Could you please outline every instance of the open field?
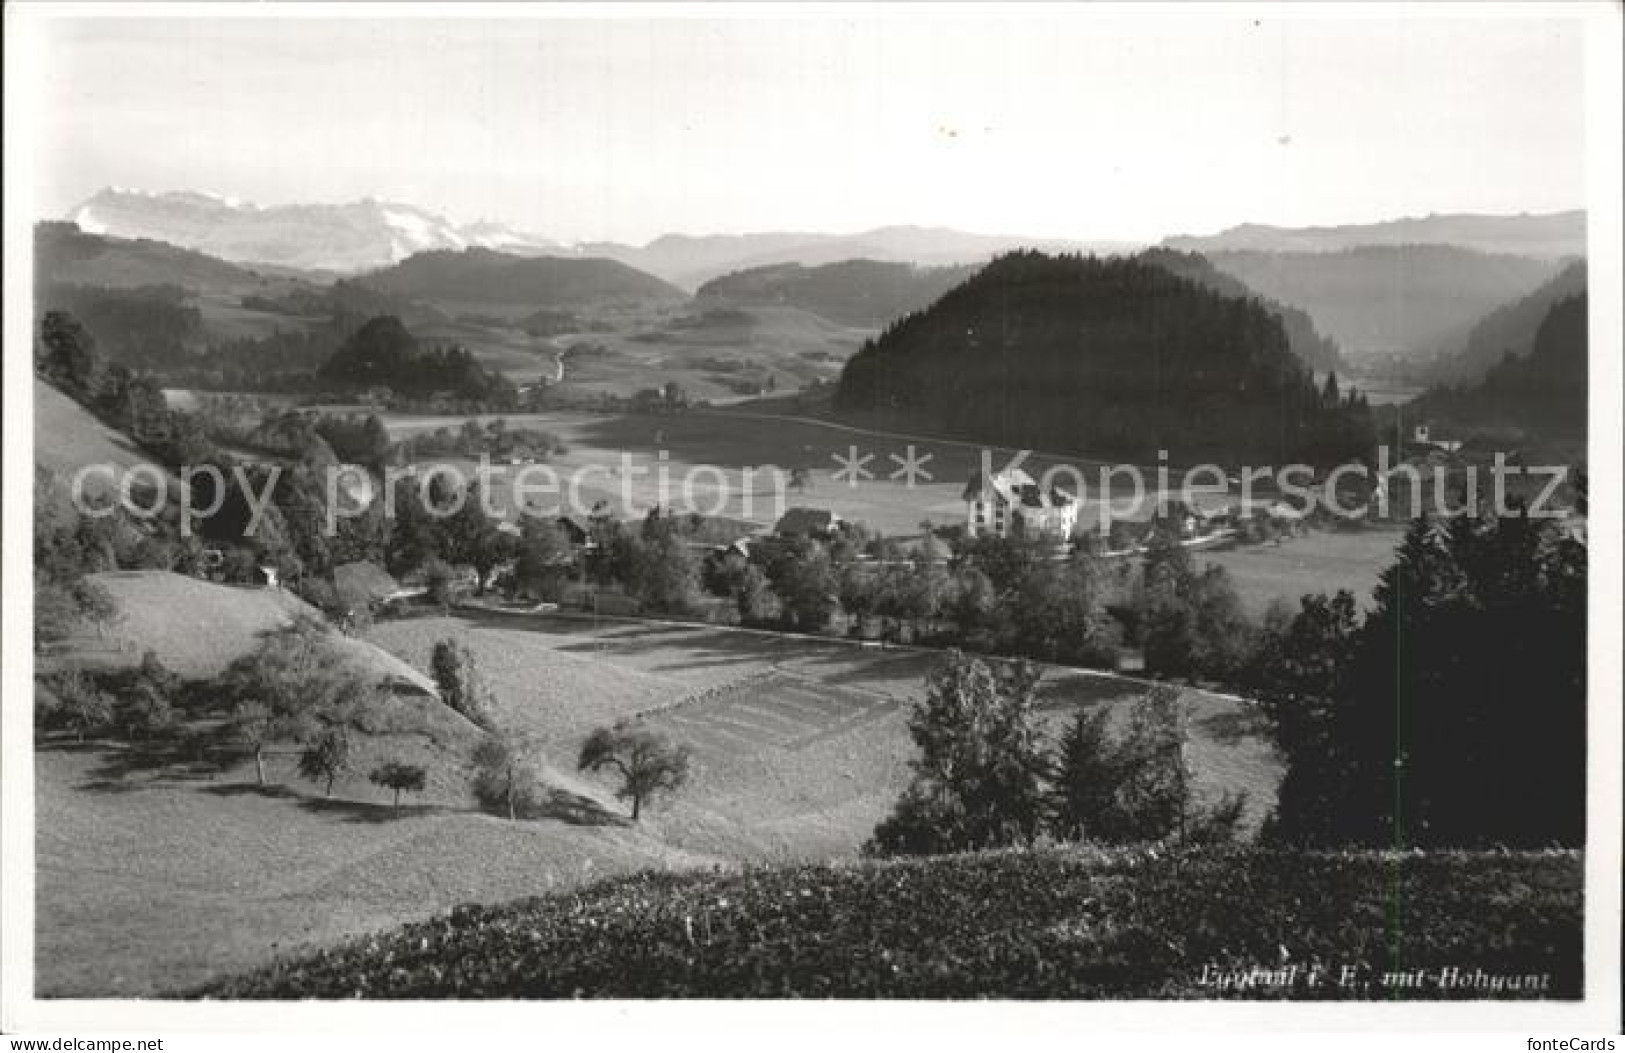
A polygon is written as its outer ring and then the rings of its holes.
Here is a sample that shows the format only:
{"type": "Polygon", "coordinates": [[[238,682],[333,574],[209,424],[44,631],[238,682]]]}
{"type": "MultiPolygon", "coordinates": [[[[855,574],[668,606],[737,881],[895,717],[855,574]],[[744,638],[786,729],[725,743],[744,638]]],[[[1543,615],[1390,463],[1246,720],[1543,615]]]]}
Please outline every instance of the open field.
{"type": "MultiPolygon", "coordinates": [[[[971,473],[981,468],[984,448],[995,471],[1010,463],[1018,451],[943,440],[917,439],[812,419],[720,410],[664,415],[599,415],[577,412],[486,415],[482,421],[503,417],[511,426],[543,429],[561,436],[570,452],[548,459],[557,491],[538,495],[537,504],[583,514],[600,498],[621,514],[640,516],[657,505],[714,514],[770,526],[787,506],[829,509],[890,536],[918,535],[922,519],[941,524],[961,522],[965,515],[963,492],[971,473]],[[806,491],[788,491],[788,470],[808,467],[811,479],[806,491]],[[854,446],[869,477],[843,475],[840,458],[850,458],[854,446]],[[899,468],[911,448],[924,473],[910,481],[899,468]]],[[[1036,454],[1018,463],[1036,477],[1055,465],[1071,464],[1082,476],[1084,500],[1080,523],[1100,519],[1100,483],[1110,483],[1113,515],[1135,515],[1134,484],[1124,476],[1102,478],[1098,463],[1036,454]]],[[[383,417],[394,437],[461,425],[463,418],[388,413],[383,417]]],[[[500,466],[492,473],[496,491],[511,490],[517,471],[500,466]]],[[[1138,504],[1138,518],[1148,515],[1152,492],[1138,504]]],[[[1072,476],[1060,475],[1056,481],[1074,489],[1072,476]]],[[[533,472],[529,479],[546,482],[550,477],[533,472]]]]}
{"type": "MultiPolygon", "coordinates": [[[[500,721],[530,734],[543,777],[559,791],[560,806],[540,819],[515,824],[474,811],[463,783],[472,730],[431,726],[424,735],[393,735],[368,744],[366,759],[326,801],[294,776],[291,755],[268,759],[268,787],[258,787],[246,758],[211,776],[156,764],[112,746],[56,744],[36,752],[39,977],[43,994],[143,994],[185,986],[301,948],[419,918],[464,902],[493,903],[629,871],[852,856],[907,782],[911,748],[904,719],[934,656],[707,628],[498,614],[380,622],[371,640],[422,668],[435,640],[452,635],[468,642],[492,688],[500,721]],[[638,714],[696,749],[695,779],[674,801],[657,803],[638,827],[628,827],[608,784],[574,775],[574,753],[591,727],[638,714]],[[388,751],[431,767],[431,787],[393,815],[386,792],[365,783],[364,767],[388,751]]],[[[1191,755],[1201,794],[1248,789],[1256,822],[1273,793],[1280,768],[1239,703],[1191,691],[1191,755]]],[[[1076,671],[1050,670],[1041,688],[1044,717],[1053,730],[1078,705],[1104,703],[1126,710],[1142,689],[1133,683],[1076,671]]]]}
{"type": "Polygon", "coordinates": [[[693,400],[730,401],[755,392],[771,381],[779,391],[804,387],[815,380],[833,380],[843,363],[870,333],[866,330],[848,328],[794,307],[758,307],[718,310],[687,304],[645,312],[637,317],[616,319],[609,332],[596,332],[558,339],[560,346],[583,346],[584,351],[570,355],[562,393],[631,395],[638,390],[676,381],[693,400]]]}
{"type": "Polygon", "coordinates": [[[341,787],[340,799],[326,801],[279,768],[272,774],[290,785],[260,789],[253,784],[252,765],[211,781],[160,777],[105,785],[99,772],[111,759],[95,749],[44,749],[35,754],[37,993],[50,997],[132,997],[192,986],[220,973],[263,964],[273,956],[422,918],[464,902],[496,902],[641,869],[705,865],[709,860],[667,846],[641,831],[614,826],[580,826],[558,821],[514,823],[465,810],[409,803],[396,819],[383,792],[371,787],[341,787]]]}
{"type": "MultiPolygon", "coordinates": [[[[914,748],[905,727],[909,706],[924,694],[924,676],[938,657],[930,652],[874,649],[713,627],[609,621],[552,616],[472,614],[450,618],[418,618],[377,624],[369,639],[422,668],[436,640],[452,635],[470,646],[496,696],[499,721],[531,732],[551,767],[568,771],[581,741],[593,727],[638,715],[696,751],[693,783],[667,807],[656,809],[645,822],[673,845],[739,859],[809,858],[855,853],[906,786],[914,748]]],[[[1272,804],[1281,766],[1244,704],[1190,689],[1191,756],[1199,795],[1211,799],[1226,791],[1248,793],[1250,822],[1256,824],[1272,804]]],[[[1145,689],[1138,683],[1080,670],[1049,669],[1040,688],[1044,719],[1051,734],[1081,705],[1112,704],[1122,716],[1145,689]]]]}
{"type": "Polygon", "coordinates": [[[1368,529],[1343,532],[1315,532],[1283,541],[1280,545],[1247,546],[1199,554],[1196,561],[1216,564],[1227,568],[1247,609],[1259,615],[1277,598],[1286,600],[1295,611],[1300,595],[1348,589],[1361,606],[1369,606],[1380,572],[1393,562],[1394,551],[1404,536],[1402,527],[1376,527],[1368,529]]]}

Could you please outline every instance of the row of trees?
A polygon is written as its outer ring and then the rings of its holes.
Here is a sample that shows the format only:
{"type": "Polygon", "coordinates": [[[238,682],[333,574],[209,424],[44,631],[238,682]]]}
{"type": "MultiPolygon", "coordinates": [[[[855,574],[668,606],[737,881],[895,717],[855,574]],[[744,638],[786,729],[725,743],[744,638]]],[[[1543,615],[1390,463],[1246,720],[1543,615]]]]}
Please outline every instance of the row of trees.
{"type": "MultiPolygon", "coordinates": [[[[1304,847],[1456,848],[1582,846],[1586,829],[1586,552],[1584,543],[1560,526],[1516,514],[1415,521],[1363,615],[1351,594],[1305,596],[1296,613],[1277,605],[1259,627],[1239,620],[1219,578],[1156,546],[1147,560],[1143,635],[1147,658],[1167,672],[1192,671],[1239,686],[1256,698],[1288,768],[1265,837],[1304,847]]],[[[1226,837],[1240,820],[1242,802],[1231,798],[1204,809],[1191,804],[1177,691],[1161,686],[1134,705],[1126,729],[1114,738],[1106,711],[1078,715],[1054,751],[1042,740],[1033,712],[1037,671],[1027,664],[985,661],[954,653],[929,677],[927,698],[911,715],[910,731],[919,749],[913,782],[870,845],[882,854],[942,852],[1030,842],[1040,835],[1105,842],[1226,837]]]]}

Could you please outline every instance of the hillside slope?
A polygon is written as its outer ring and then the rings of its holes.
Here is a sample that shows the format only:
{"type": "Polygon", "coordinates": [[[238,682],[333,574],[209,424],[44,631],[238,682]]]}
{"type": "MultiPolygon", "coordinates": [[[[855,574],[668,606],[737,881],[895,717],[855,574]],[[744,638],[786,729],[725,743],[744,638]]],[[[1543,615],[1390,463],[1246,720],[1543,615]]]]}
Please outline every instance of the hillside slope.
{"type": "Polygon", "coordinates": [[[39,288],[53,283],[121,288],[168,285],[195,291],[211,291],[246,294],[287,287],[286,279],[271,277],[203,253],[156,240],[123,238],[87,232],[71,223],[51,222],[36,224],[34,235],[35,283],[39,288]]]}
{"type": "MultiPolygon", "coordinates": [[[[284,589],[221,585],[166,571],[112,571],[89,576],[111,594],[123,617],[107,633],[107,640],[137,661],[146,650],[153,650],[167,666],[185,678],[201,679],[217,677],[232,661],[255,651],[265,634],[289,624],[301,616],[321,617],[315,609],[284,589]]],[[[335,635],[333,640],[375,679],[390,684],[397,692],[437,697],[432,681],[405,662],[364,641],[335,635]]]]}
{"type": "Polygon", "coordinates": [[[1069,848],[977,854],[884,864],[787,868],[726,875],[644,875],[495,908],[466,907],[395,933],[283,962],[197,992],[211,998],[977,998],[1062,999],[1218,997],[1326,999],[1575,998],[1581,996],[1583,865],[1579,854],[1386,856],[1378,853],[1296,854],[1216,849],[1132,849],[1109,851],[1069,848]],[[1546,984],[1499,993],[1441,982],[1443,969],[1505,976],[1550,975],[1546,984]],[[1210,975],[1296,966],[1290,979],[1275,986],[1216,986],[1210,975]],[[1402,969],[1428,977],[1414,988],[1384,984],[1402,969]]]}
{"type": "Polygon", "coordinates": [[[223,972],[251,969],[279,956],[398,926],[468,902],[498,902],[649,868],[711,865],[715,861],[669,848],[641,831],[614,826],[513,822],[471,811],[454,751],[415,735],[379,740],[328,800],[296,774],[294,756],[267,759],[269,787],[256,787],[251,760],[210,780],[186,775],[117,777],[123,755],[51,748],[35,754],[37,900],[35,982],[39,997],[146,998],[198,985],[223,972]],[[386,741],[391,756],[429,767],[430,787],[393,812],[388,792],[367,783],[367,766],[386,741]]]}
{"type": "MultiPolygon", "coordinates": [[[[34,442],[35,465],[69,480],[82,466],[106,465],[120,471],[152,463],[128,436],[105,424],[56,388],[36,377],[33,382],[34,442]]],[[[106,482],[105,473],[86,478],[87,491],[106,482]]]]}

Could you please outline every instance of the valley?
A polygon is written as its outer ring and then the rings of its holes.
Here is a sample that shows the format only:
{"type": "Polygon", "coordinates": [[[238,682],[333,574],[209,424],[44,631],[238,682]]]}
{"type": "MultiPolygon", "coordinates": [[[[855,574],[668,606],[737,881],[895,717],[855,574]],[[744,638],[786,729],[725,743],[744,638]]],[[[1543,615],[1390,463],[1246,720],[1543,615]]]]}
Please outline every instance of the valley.
{"type": "MultiPolygon", "coordinates": [[[[399,244],[399,209],[360,208],[357,239],[245,259],[240,224],[292,218],[236,210],[187,248],[128,235],[161,231],[139,201],[103,199],[92,227],[45,224],[36,234],[41,321],[34,446],[50,513],[35,521],[46,637],[36,645],[37,983],[42,997],[175,997],[231,976],[527,896],[597,895],[605,880],[742,881],[770,866],[884,875],[893,841],[934,836],[906,826],[921,783],[923,716],[947,699],[989,697],[1021,708],[1022,757],[1044,792],[1026,834],[958,832],[926,853],[1077,841],[1252,852],[1298,821],[1278,708],[1291,647],[1326,648],[1310,595],[1349,592],[1349,635],[1389,613],[1373,591],[1415,540],[1409,519],[1341,524],[1266,485],[1244,504],[1237,471],[1304,458],[1319,474],[1368,455],[1384,405],[1412,405],[1414,373],[1361,370],[1367,342],[1400,341],[1409,355],[1505,301],[1533,356],[1572,355],[1572,333],[1538,333],[1579,277],[1545,256],[1491,257],[1436,245],[1444,262],[1394,287],[1354,247],[1333,261],[1264,242],[1076,257],[959,236],[897,233],[860,258],[840,239],[668,240],[584,256],[537,237],[414,219],[424,243],[399,244]],[[238,464],[272,496],[272,529],[254,537],[223,513],[186,539],[170,517],[79,519],[56,498],[79,467],[152,465],[169,487],[187,462],[238,464]],[[346,464],[372,481],[446,466],[470,477],[485,451],[496,516],[343,515],[324,533],[320,473],[346,464]],[[1155,735],[1174,743],[1169,805],[1081,803],[1103,814],[1063,820],[1062,773],[1073,763],[1129,802],[1155,735]],[[671,792],[628,798],[630,781],[583,759],[593,736],[631,730],[682,761],[671,792]],[[972,528],[983,458],[1022,508],[1066,509],[1065,528],[972,528]],[[1020,479],[1060,468],[1064,497],[1020,479]],[[1187,506],[1179,488],[1202,461],[1210,471],[1187,506]],[[1149,487],[1103,469],[1148,470],[1149,487]]],[[[315,208],[291,228],[331,221],[315,208]]]]}

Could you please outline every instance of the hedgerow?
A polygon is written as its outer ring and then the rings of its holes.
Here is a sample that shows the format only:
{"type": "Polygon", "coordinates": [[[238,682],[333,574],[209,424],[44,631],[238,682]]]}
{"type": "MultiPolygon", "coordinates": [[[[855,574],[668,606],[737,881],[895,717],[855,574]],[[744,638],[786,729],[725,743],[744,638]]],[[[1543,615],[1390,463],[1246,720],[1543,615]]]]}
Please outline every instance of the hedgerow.
{"type": "Polygon", "coordinates": [[[464,906],[431,920],[213,984],[190,995],[214,998],[780,998],[1390,998],[1580,997],[1582,984],[1582,857],[1577,853],[1285,853],[1243,849],[1067,849],[1006,851],[893,862],[810,866],[706,875],[642,874],[567,893],[496,906],[464,906]],[[1546,976],[1540,988],[1489,995],[1482,987],[1439,988],[1435,978],[1450,968],[1492,976],[1546,976]],[[1219,990],[1203,983],[1203,971],[1270,969],[1279,977],[1287,966],[1298,967],[1291,981],[1219,990]],[[1397,986],[1393,975],[1422,975],[1417,987],[1397,986]],[[1322,970],[1313,987],[1306,978],[1311,966],[1322,970]]]}

